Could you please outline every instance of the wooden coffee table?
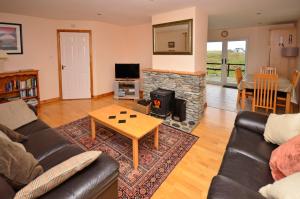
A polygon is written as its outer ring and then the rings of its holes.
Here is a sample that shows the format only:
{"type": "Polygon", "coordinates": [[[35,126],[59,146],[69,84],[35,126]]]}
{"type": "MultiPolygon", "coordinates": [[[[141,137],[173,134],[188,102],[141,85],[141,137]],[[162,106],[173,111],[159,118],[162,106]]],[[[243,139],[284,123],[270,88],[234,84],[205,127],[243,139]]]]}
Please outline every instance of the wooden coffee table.
{"type": "Polygon", "coordinates": [[[88,113],[91,118],[91,134],[93,141],[96,136],[96,129],[95,121],[131,139],[133,144],[133,161],[134,169],[138,169],[138,140],[153,130],[154,130],[154,147],[158,150],[159,140],[159,129],[158,131],[159,125],[164,121],[153,117],[128,109],[118,105],[111,105],[88,113]],[[109,119],[109,116],[116,116],[116,119],[109,119]],[[119,123],[119,120],[126,120],[126,123],[119,123]],[[136,118],[131,118],[130,115],[136,115],[136,118]],[[120,114],[125,110],[126,114],[120,114]]]}

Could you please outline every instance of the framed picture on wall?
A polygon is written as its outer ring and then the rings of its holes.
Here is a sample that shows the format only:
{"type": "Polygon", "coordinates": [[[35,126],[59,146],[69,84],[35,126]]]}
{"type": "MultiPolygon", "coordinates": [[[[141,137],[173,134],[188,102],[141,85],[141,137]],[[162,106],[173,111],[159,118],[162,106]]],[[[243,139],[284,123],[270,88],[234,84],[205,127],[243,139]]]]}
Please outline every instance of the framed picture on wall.
{"type": "Polygon", "coordinates": [[[0,22],[0,49],[6,51],[7,54],[23,54],[22,39],[22,26],[21,24],[7,23],[0,22]]]}

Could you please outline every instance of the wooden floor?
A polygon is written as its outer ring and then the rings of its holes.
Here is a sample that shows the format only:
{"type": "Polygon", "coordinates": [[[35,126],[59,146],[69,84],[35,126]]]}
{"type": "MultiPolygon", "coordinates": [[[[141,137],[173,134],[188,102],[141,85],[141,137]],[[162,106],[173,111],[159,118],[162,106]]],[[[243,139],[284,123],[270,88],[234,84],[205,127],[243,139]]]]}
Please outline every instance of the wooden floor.
{"type": "MultiPolygon", "coordinates": [[[[196,199],[206,198],[210,182],[213,176],[217,174],[223,155],[227,143],[232,129],[236,113],[208,107],[205,112],[204,116],[201,120],[200,123],[193,132],[193,134],[199,136],[200,138],[193,146],[155,193],[152,198],[157,199],[169,199],[180,198],[189,199],[187,198],[196,199]]],[[[51,126],[56,127],[87,116],[88,112],[113,103],[119,104],[129,108],[133,106],[133,101],[126,100],[116,101],[110,96],[96,100],[76,100],[55,102],[42,105],[39,112],[39,117],[51,126]]]]}
{"type": "Polygon", "coordinates": [[[238,109],[239,111],[239,107],[237,107],[237,96],[238,90],[233,88],[226,88],[222,86],[210,84],[207,84],[206,91],[207,103],[209,107],[211,107],[225,110],[230,111],[237,112],[238,109]]]}

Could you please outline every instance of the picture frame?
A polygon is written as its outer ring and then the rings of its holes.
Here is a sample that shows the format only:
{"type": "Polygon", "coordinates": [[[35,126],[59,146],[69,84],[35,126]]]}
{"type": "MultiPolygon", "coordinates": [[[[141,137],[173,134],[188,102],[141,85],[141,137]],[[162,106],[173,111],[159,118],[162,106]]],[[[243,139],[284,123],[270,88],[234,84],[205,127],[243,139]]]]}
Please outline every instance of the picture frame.
{"type": "Polygon", "coordinates": [[[4,50],[7,54],[23,54],[22,32],[22,24],[0,22],[0,50],[4,50]]]}

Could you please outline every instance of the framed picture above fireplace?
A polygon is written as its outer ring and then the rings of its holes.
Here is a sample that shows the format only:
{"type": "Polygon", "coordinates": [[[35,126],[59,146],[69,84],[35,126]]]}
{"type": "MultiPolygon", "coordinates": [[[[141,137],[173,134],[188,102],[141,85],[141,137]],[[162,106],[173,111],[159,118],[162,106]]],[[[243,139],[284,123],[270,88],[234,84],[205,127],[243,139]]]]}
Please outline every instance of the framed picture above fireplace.
{"type": "Polygon", "coordinates": [[[23,54],[22,37],[22,25],[20,24],[10,23],[6,23],[0,22],[0,50],[4,50],[7,54],[23,54]]]}
{"type": "Polygon", "coordinates": [[[193,22],[192,18],[187,20],[178,21],[166,23],[153,25],[153,54],[156,55],[190,55],[193,53],[192,50],[192,45],[193,41],[192,37],[193,27],[193,22]]]}

